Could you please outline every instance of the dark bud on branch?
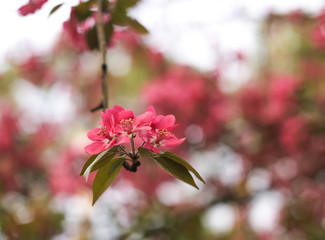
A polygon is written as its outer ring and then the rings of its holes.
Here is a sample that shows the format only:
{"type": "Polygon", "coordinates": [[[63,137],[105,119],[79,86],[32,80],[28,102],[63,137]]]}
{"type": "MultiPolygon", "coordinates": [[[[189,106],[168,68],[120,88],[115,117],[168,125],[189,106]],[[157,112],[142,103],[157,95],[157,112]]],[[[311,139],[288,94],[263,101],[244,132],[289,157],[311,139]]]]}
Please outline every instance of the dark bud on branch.
{"type": "Polygon", "coordinates": [[[127,162],[125,160],[123,163],[123,167],[128,171],[132,172],[136,172],[138,167],[141,165],[140,161],[138,161],[134,163],[131,165],[127,162]]]}

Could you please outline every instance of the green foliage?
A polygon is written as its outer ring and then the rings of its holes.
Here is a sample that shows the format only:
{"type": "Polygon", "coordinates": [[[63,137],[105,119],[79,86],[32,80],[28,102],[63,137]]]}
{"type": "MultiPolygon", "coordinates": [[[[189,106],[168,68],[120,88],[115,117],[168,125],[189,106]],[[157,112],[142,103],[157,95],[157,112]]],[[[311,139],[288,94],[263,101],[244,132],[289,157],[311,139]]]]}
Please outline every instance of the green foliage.
{"type": "Polygon", "coordinates": [[[146,158],[155,157],[159,155],[155,153],[146,148],[142,147],[139,147],[138,150],[139,153],[142,158],[146,158]]]}
{"type": "Polygon", "coordinates": [[[136,20],[131,18],[129,18],[128,23],[129,26],[134,30],[141,34],[148,34],[149,32],[145,27],[136,20]]]}
{"type": "Polygon", "coordinates": [[[110,151],[108,152],[92,166],[91,172],[95,171],[99,169],[114,158],[117,152],[117,146],[115,146],[113,151],[110,151]],[[115,150],[116,148],[116,152],[115,150]]]}
{"type": "Polygon", "coordinates": [[[195,183],[192,176],[191,175],[187,169],[181,164],[177,163],[177,162],[172,160],[172,159],[161,156],[157,157],[154,157],[155,162],[167,172],[176,178],[198,189],[199,189],[195,183]]]}
{"type": "Polygon", "coordinates": [[[203,179],[195,169],[185,160],[176,154],[169,152],[163,152],[159,154],[154,153],[151,151],[145,148],[141,147],[138,149],[140,156],[144,158],[150,158],[152,159],[161,167],[167,172],[178,179],[196,188],[198,188],[193,179],[189,171],[193,172],[196,177],[201,181],[205,183],[203,179]]]}
{"type": "Polygon", "coordinates": [[[134,163],[138,162],[138,158],[150,158],[169,174],[182,181],[198,189],[198,187],[194,181],[193,176],[189,173],[191,172],[201,181],[205,183],[203,179],[195,169],[185,160],[176,154],[169,152],[155,153],[150,150],[143,147],[138,147],[138,154],[136,154],[137,160],[126,158],[125,152],[121,151],[120,153],[118,146],[115,146],[99,154],[92,155],[87,161],[83,167],[80,175],[84,175],[85,178],[88,179],[89,173],[98,170],[92,186],[93,194],[93,205],[103,193],[112,183],[118,175],[123,165],[124,161],[128,160],[134,163]],[[118,152],[123,157],[114,158],[118,152]]]}
{"type": "Polygon", "coordinates": [[[96,155],[92,155],[87,161],[84,165],[80,174],[81,177],[83,174],[84,174],[86,170],[95,159],[96,159],[99,154],[94,154],[96,155]]]}
{"type": "MultiPolygon", "coordinates": [[[[96,26],[93,26],[87,33],[86,31],[86,36],[87,44],[90,50],[92,50],[99,49],[97,31],[96,26]]],[[[105,40],[107,44],[110,40],[113,33],[113,26],[111,21],[105,23],[104,26],[105,40]]]]}
{"type": "MultiPolygon", "coordinates": [[[[108,14],[112,18],[108,21],[103,23],[104,27],[105,40],[108,45],[109,43],[114,31],[114,25],[123,26],[127,26],[131,28],[141,34],[147,34],[148,30],[141,24],[136,20],[128,16],[128,12],[129,8],[134,7],[140,0],[117,0],[114,4],[110,4],[107,0],[102,2],[102,8],[103,12],[108,14]]],[[[94,12],[93,8],[97,3],[93,0],[88,0],[90,1],[81,2],[73,8],[73,10],[78,22],[81,23],[91,17],[94,12]]],[[[88,48],[91,50],[98,50],[99,48],[97,32],[96,24],[89,29],[89,30],[84,33],[88,48]]],[[[49,16],[56,12],[63,4],[62,3],[55,6],[50,12],[49,16]]]]}
{"type": "Polygon", "coordinates": [[[135,6],[138,2],[138,0],[117,0],[115,4],[114,8],[112,12],[112,22],[117,25],[124,26],[128,26],[139,33],[143,34],[147,34],[148,30],[141,24],[136,20],[128,16],[127,11],[130,8],[135,6]]]}
{"type": "Polygon", "coordinates": [[[92,155],[87,161],[83,167],[82,172],[81,170],[80,176],[83,175],[84,175],[86,179],[88,179],[89,173],[94,171],[97,170],[114,158],[114,157],[118,151],[118,147],[116,146],[115,146],[111,148],[110,149],[99,154],[92,155]]]}
{"type": "Polygon", "coordinates": [[[192,172],[201,182],[205,183],[205,181],[203,179],[195,169],[185,160],[176,154],[175,153],[167,152],[163,152],[161,155],[162,157],[167,158],[180,164],[186,168],[187,170],[192,172]]]}
{"type": "Polygon", "coordinates": [[[117,8],[122,9],[126,11],[127,9],[135,6],[139,1],[140,0],[117,0],[116,3],[116,7],[119,7],[117,8]]]}
{"type": "Polygon", "coordinates": [[[118,175],[121,169],[123,163],[126,159],[122,157],[119,157],[107,162],[101,167],[96,175],[92,186],[93,194],[93,205],[103,193],[112,183],[118,175]]]}
{"type": "Polygon", "coordinates": [[[49,16],[50,16],[58,10],[63,4],[64,3],[62,3],[57,5],[53,8],[52,9],[49,14],[49,16]]]}
{"type": "Polygon", "coordinates": [[[88,1],[86,2],[82,2],[74,8],[75,13],[79,21],[81,22],[85,20],[91,16],[92,14],[91,8],[93,4],[93,2],[92,1],[88,1]]]}

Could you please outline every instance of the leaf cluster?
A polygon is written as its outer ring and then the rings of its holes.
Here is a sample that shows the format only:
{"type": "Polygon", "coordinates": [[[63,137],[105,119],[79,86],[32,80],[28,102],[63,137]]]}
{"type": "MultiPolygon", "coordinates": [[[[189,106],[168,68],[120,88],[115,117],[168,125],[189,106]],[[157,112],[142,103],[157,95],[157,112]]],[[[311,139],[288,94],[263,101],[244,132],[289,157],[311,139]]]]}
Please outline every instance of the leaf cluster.
{"type": "MultiPolygon", "coordinates": [[[[129,27],[141,34],[147,34],[148,30],[140,23],[135,19],[128,15],[128,10],[136,5],[140,0],[117,0],[113,3],[106,0],[102,1],[102,6],[103,12],[109,15],[109,20],[104,23],[105,40],[107,44],[109,43],[114,31],[115,26],[129,27]]],[[[96,0],[89,0],[87,1],[81,2],[76,6],[73,9],[78,21],[81,23],[91,17],[96,11],[96,0]]],[[[94,50],[99,49],[97,33],[96,25],[90,28],[85,34],[86,41],[89,49],[94,50]]],[[[64,3],[60,3],[53,8],[50,12],[50,16],[57,11],[64,3]]]]}
{"type": "Polygon", "coordinates": [[[93,197],[93,205],[110,185],[111,185],[121,171],[122,166],[130,165],[126,161],[130,161],[139,167],[141,158],[147,158],[152,160],[160,166],[161,168],[174,177],[198,189],[199,189],[190,173],[191,171],[201,182],[205,183],[203,179],[197,171],[185,160],[176,154],[175,153],[167,152],[155,153],[143,147],[138,147],[137,159],[131,159],[127,157],[124,152],[120,150],[119,146],[115,146],[99,154],[93,155],[86,162],[80,174],[81,176],[83,175],[87,180],[90,173],[98,170],[94,179],[92,187],[93,197]]]}

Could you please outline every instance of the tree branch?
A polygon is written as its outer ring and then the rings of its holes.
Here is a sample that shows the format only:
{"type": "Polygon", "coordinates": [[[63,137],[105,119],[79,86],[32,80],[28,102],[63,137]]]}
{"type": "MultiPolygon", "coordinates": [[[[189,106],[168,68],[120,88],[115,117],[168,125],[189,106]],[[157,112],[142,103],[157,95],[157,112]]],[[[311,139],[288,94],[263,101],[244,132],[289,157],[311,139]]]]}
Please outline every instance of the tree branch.
{"type": "Polygon", "coordinates": [[[102,67],[101,65],[102,71],[102,77],[101,75],[102,81],[102,103],[103,111],[108,108],[109,104],[108,83],[107,71],[106,54],[106,48],[107,44],[105,38],[105,34],[103,20],[102,14],[103,12],[103,0],[97,0],[97,22],[96,27],[98,40],[98,44],[102,59],[102,67]]]}
{"type": "Polygon", "coordinates": [[[100,109],[103,109],[103,103],[101,102],[96,106],[94,107],[89,111],[94,112],[100,109]]]}

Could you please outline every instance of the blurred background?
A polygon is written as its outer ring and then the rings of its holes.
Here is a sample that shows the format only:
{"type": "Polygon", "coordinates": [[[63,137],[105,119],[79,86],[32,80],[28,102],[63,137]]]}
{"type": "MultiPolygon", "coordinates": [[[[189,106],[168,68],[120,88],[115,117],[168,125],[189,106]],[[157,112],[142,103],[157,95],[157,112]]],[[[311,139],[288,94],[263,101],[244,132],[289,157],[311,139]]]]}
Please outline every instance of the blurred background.
{"type": "Polygon", "coordinates": [[[79,1],[67,1],[54,15],[48,15],[57,2],[49,1],[36,13],[22,18],[16,10],[28,1],[19,0],[3,2],[0,11],[1,24],[0,65],[0,239],[108,240],[325,240],[325,9],[325,1],[314,1],[195,0],[143,0],[129,13],[147,28],[151,34],[143,36],[123,27],[114,33],[108,53],[110,105],[120,105],[141,114],[150,104],[154,106],[159,114],[175,114],[179,127],[174,131],[177,137],[186,137],[187,141],[175,150],[194,166],[206,181],[205,185],[199,183],[199,191],[171,177],[149,161],[142,164],[136,174],[123,170],[115,182],[92,207],[91,185],[78,175],[88,156],[83,149],[88,143],[87,130],[96,127],[101,112],[90,113],[90,109],[96,106],[101,99],[100,78],[100,55],[95,51],[86,51],[79,33],[71,31],[74,18],[69,12],[79,1]]]}

